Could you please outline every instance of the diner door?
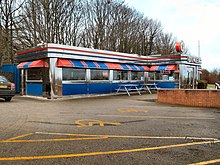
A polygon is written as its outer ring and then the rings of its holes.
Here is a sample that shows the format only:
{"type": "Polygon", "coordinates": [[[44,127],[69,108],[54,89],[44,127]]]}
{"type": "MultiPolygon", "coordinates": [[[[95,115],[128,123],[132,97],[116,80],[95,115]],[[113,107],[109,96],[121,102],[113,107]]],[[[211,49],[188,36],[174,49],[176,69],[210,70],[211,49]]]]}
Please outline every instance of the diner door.
{"type": "Polygon", "coordinates": [[[191,67],[187,69],[187,88],[192,89],[196,88],[195,87],[195,83],[194,72],[194,68],[191,68],[191,67]]]}
{"type": "Polygon", "coordinates": [[[27,68],[29,69],[25,69],[25,93],[28,95],[41,96],[43,95],[42,80],[42,69],[40,68],[27,68]]]}

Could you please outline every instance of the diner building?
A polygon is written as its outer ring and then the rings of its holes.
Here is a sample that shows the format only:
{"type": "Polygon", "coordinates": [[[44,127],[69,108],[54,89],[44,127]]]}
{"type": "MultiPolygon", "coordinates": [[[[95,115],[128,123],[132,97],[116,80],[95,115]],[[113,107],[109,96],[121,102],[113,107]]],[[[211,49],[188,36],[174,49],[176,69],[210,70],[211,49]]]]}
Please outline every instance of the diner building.
{"type": "Polygon", "coordinates": [[[185,55],[178,53],[171,55],[156,55],[148,56],[133,54],[131,54],[109,51],[63,45],[48,43],[44,44],[41,44],[33,48],[17,52],[17,59],[19,63],[17,67],[21,72],[21,91],[22,95],[32,95],[50,98],[54,98],[71,95],[94,94],[100,94],[115,93],[119,85],[124,84],[135,84],[139,85],[150,82],[155,82],[159,88],[196,88],[196,82],[199,78],[199,74],[201,66],[201,58],[185,55]]]}

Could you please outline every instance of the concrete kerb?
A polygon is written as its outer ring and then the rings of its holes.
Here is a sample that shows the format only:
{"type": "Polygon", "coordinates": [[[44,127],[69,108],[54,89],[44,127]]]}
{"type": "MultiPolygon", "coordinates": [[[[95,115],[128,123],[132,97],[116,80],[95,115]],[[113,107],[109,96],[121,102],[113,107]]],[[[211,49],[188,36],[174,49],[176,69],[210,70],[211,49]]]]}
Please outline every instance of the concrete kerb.
{"type": "Polygon", "coordinates": [[[73,95],[58,97],[54,99],[49,99],[45,97],[38,96],[26,95],[18,95],[20,94],[15,95],[15,98],[27,100],[31,100],[46,101],[62,101],[67,100],[84,99],[92,98],[107,97],[113,97],[111,96],[121,97],[132,98],[143,101],[156,101],[156,94],[146,94],[138,95],[134,94],[130,96],[129,96],[125,93],[115,94],[117,93],[111,93],[109,94],[100,94],[82,95],[73,95]]]}

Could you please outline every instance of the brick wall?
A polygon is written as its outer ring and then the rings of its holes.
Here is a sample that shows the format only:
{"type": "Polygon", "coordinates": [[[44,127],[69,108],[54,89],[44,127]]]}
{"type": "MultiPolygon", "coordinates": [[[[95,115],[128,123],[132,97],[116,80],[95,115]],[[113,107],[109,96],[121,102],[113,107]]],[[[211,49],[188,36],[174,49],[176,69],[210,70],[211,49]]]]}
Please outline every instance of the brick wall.
{"type": "Polygon", "coordinates": [[[220,90],[208,90],[200,89],[202,90],[197,89],[193,90],[193,89],[170,89],[158,89],[157,96],[157,101],[163,103],[167,103],[184,105],[191,106],[210,107],[219,107],[220,109],[220,90]]]}

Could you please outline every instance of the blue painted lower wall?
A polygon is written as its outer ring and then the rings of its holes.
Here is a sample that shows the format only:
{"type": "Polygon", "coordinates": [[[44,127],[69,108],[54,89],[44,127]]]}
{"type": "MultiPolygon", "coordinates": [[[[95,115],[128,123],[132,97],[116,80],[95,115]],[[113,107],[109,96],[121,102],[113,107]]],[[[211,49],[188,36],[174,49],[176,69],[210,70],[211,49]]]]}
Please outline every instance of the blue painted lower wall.
{"type": "MultiPolygon", "coordinates": [[[[120,84],[137,84],[141,86],[142,83],[143,85],[143,82],[128,82],[124,83],[120,82],[116,83],[109,82],[105,83],[92,83],[66,84],[62,84],[62,95],[65,96],[69,95],[88,94],[104,94],[117,92],[116,91],[120,84]]],[[[41,96],[43,95],[42,84],[40,83],[27,83],[26,87],[26,91],[28,95],[32,95],[41,96]]],[[[174,88],[175,86],[175,82],[155,82],[159,88],[174,88]]]]}
{"type": "Polygon", "coordinates": [[[42,96],[43,94],[43,88],[41,83],[26,83],[26,93],[27,95],[31,95],[42,96]]]}
{"type": "MultiPolygon", "coordinates": [[[[63,84],[62,87],[62,92],[64,96],[67,95],[85,94],[103,94],[116,92],[116,90],[119,86],[121,84],[127,84],[129,83],[84,83],[80,84],[63,84]]],[[[130,84],[137,84],[139,85],[143,83],[144,82],[131,82],[130,84]]]]}
{"type": "Polygon", "coordinates": [[[62,93],[63,95],[67,95],[82,94],[87,94],[87,84],[63,84],[62,87],[62,93]]]}
{"type": "Polygon", "coordinates": [[[112,84],[110,83],[95,83],[93,84],[88,84],[87,87],[88,94],[96,94],[111,93],[112,91],[112,84]]]}
{"type": "Polygon", "coordinates": [[[178,82],[170,81],[150,81],[156,83],[158,88],[175,88],[176,87],[176,83],[178,82]]]}

